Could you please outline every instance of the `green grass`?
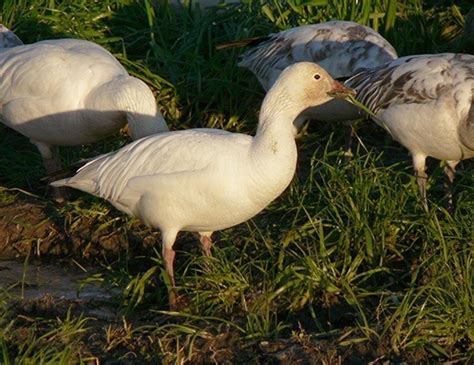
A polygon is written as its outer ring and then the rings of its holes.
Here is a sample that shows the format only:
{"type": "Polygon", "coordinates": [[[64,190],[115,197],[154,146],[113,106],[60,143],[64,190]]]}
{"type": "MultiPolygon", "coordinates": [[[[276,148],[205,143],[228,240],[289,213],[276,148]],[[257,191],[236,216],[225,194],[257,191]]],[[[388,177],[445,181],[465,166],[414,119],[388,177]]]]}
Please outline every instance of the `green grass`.
{"type": "MultiPolygon", "coordinates": [[[[285,193],[252,221],[218,233],[212,259],[204,263],[193,235],[179,235],[176,269],[179,292],[190,301],[184,313],[167,313],[167,289],[158,245],[141,256],[124,251],[118,259],[94,258],[105,270],[90,276],[88,282],[120,290],[112,304],[124,318],[109,323],[82,316],[78,310],[63,310],[51,318],[46,311],[37,310],[33,316],[11,307],[11,293],[0,292],[0,363],[85,363],[94,359],[127,360],[132,352],[140,362],[188,363],[245,363],[249,359],[263,363],[272,357],[262,355],[261,341],[284,340],[320,362],[366,363],[382,356],[386,360],[411,363],[449,361],[468,363],[473,350],[474,190],[473,162],[464,161],[456,179],[456,210],[451,214],[443,208],[440,165],[431,164],[429,184],[430,212],[423,211],[407,152],[372,123],[363,122],[358,130],[361,142],[353,160],[346,164],[342,152],[342,126],[316,124],[298,141],[300,154],[298,175],[285,193]]],[[[239,5],[223,5],[204,11],[189,3],[178,11],[160,1],[107,0],[101,2],[5,0],[1,20],[27,43],[47,38],[76,37],[95,41],[113,52],[132,74],[139,76],[152,87],[171,129],[212,127],[247,133],[254,132],[258,109],[264,93],[250,72],[235,67],[239,50],[216,51],[214,46],[228,40],[261,35],[298,25],[336,19],[351,19],[378,29],[403,54],[460,50],[460,37],[468,2],[446,2],[380,0],[363,2],[341,1],[246,1],[239,5]]],[[[71,238],[79,226],[88,225],[88,245],[96,245],[104,235],[117,234],[127,241],[134,234],[149,235],[148,243],[159,237],[96,198],[80,195],[64,207],[49,204],[50,218],[60,224],[71,238]]],[[[0,125],[0,204],[11,204],[22,195],[16,187],[44,197],[40,156],[27,139],[0,125]]],[[[96,145],[60,149],[65,163],[118,148],[129,140],[120,134],[96,145]]]]}

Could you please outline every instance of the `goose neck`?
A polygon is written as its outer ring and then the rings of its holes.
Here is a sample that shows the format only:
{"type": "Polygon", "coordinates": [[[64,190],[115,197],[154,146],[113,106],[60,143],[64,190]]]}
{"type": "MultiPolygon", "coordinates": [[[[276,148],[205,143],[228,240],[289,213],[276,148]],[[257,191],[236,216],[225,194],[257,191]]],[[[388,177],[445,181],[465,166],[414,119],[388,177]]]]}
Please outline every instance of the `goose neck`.
{"type": "Polygon", "coordinates": [[[287,98],[276,90],[271,89],[267,94],[260,111],[258,128],[254,140],[254,149],[262,153],[268,152],[275,155],[275,149],[281,148],[286,146],[291,147],[295,145],[294,138],[294,130],[293,123],[298,115],[287,98]]]}
{"type": "Polygon", "coordinates": [[[132,138],[136,139],[156,133],[162,132],[168,130],[166,123],[158,108],[154,97],[148,86],[141,81],[133,77],[126,76],[114,79],[98,87],[90,96],[87,101],[86,107],[91,108],[96,111],[101,111],[105,112],[112,111],[124,113],[124,118],[129,124],[129,131],[132,138]]]}
{"type": "Polygon", "coordinates": [[[293,131],[293,122],[296,117],[289,109],[285,107],[284,103],[279,105],[264,103],[261,110],[259,125],[250,150],[253,172],[254,190],[259,192],[257,195],[261,196],[262,202],[267,204],[283,192],[292,180],[296,168],[297,152],[293,131]]]}

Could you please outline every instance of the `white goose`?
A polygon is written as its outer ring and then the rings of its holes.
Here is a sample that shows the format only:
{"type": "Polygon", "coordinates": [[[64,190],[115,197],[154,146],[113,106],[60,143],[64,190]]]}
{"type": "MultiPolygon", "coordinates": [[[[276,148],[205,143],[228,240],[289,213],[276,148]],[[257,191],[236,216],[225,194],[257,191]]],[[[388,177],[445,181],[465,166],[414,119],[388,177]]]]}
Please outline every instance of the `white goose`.
{"type": "MultiPolygon", "coordinates": [[[[173,260],[175,255],[173,245],[179,231],[199,232],[204,255],[210,255],[211,232],[236,225],[253,217],[284,191],[289,184],[295,172],[297,154],[293,131],[293,121],[309,107],[323,103],[334,97],[343,97],[353,92],[335,81],[321,67],[311,63],[298,63],[286,69],[266,95],[260,113],[256,137],[214,129],[194,129],[159,134],[136,141],[115,152],[101,156],[81,168],[74,177],[51,183],[55,186],[69,186],[105,198],[120,210],[138,218],[147,225],[160,230],[162,234],[162,252],[167,272],[174,288],[173,260]]],[[[176,299],[173,289],[170,293],[170,307],[176,309],[176,299]]]]}
{"type": "MultiPolygon", "coordinates": [[[[407,148],[411,154],[419,188],[425,208],[427,207],[426,196],[426,181],[425,162],[427,155],[446,162],[445,172],[450,185],[454,178],[456,165],[462,160],[474,157],[474,56],[470,55],[446,53],[434,55],[422,55],[403,57],[377,68],[363,72],[346,81],[346,85],[357,89],[357,98],[375,114],[374,120],[391,134],[393,138],[407,148]]],[[[448,198],[451,199],[451,195],[448,191],[448,198]]]]}
{"type": "MultiPolygon", "coordinates": [[[[217,47],[224,48],[249,45],[254,46],[240,56],[238,65],[247,68],[254,73],[265,90],[271,87],[283,69],[294,63],[303,61],[314,62],[322,67],[335,79],[344,79],[354,75],[361,70],[375,67],[397,58],[397,53],[390,43],[372,28],[349,21],[330,21],[324,23],[300,26],[279,32],[266,37],[260,37],[247,40],[230,42],[217,47]]],[[[343,100],[337,99],[315,108],[307,115],[312,119],[331,122],[353,120],[359,117],[357,108],[343,100]]],[[[304,120],[300,119],[294,124],[299,128],[304,120]]]]}
{"type": "Polygon", "coordinates": [[[145,83],[129,74],[111,53],[98,45],[88,41],[69,39],[48,40],[26,45],[18,44],[19,39],[3,26],[1,42],[10,48],[0,49],[0,120],[6,125],[29,138],[39,149],[47,172],[51,173],[61,168],[59,157],[53,146],[68,146],[92,143],[116,132],[127,122],[133,139],[168,130],[151,91],[145,83]]]}

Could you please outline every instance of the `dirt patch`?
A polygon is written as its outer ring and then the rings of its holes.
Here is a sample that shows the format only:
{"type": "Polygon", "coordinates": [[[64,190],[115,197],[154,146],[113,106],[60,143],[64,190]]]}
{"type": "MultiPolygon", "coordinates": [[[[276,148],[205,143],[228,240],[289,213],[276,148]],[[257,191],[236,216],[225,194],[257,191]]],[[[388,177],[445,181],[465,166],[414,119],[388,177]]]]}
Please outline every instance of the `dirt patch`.
{"type": "Polygon", "coordinates": [[[96,257],[112,257],[124,252],[139,252],[143,254],[159,241],[159,234],[148,229],[138,222],[132,222],[126,217],[111,208],[110,215],[101,213],[85,215],[76,210],[67,208],[50,201],[22,194],[18,194],[12,201],[0,203],[0,257],[5,258],[20,257],[29,255],[36,256],[52,255],[57,256],[64,256],[69,255],[80,258],[89,259],[96,257]]]}
{"type": "Polygon", "coordinates": [[[61,243],[65,241],[65,235],[60,231],[56,225],[46,214],[47,203],[36,199],[30,198],[28,199],[17,199],[10,203],[0,205],[0,252],[3,257],[22,256],[27,254],[33,250],[33,253],[37,255],[47,253],[56,254],[61,254],[63,249],[61,243]]]}
{"type": "Polygon", "coordinates": [[[343,342],[337,335],[324,338],[316,338],[301,330],[296,330],[287,338],[252,340],[244,338],[241,333],[229,327],[221,327],[218,332],[214,323],[196,323],[198,331],[183,331],[178,335],[172,331],[180,326],[187,327],[186,323],[171,315],[150,311],[136,312],[132,315],[126,315],[109,304],[96,300],[66,300],[46,295],[42,298],[16,301],[9,306],[9,317],[14,324],[8,336],[12,356],[34,334],[46,341],[57,339],[53,328],[70,316],[84,319],[83,328],[73,336],[78,345],[77,354],[84,358],[95,359],[93,363],[110,364],[172,364],[176,363],[213,364],[307,365],[314,364],[373,364],[388,365],[406,363],[420,363],[430,358],[421,348],[403,356],[394,355],[383,340],[377,343],[358,342],[355,336],[346,336],[343,342]],[[31,327],[36,328],[33,334],[31,327]]]}
{"type": "MultiPolygon", "coordinates": [[[[383,355],[377,355],[372,344],[359,344],[348,346],[340,346],[336,338],[326,339],[315,339],[301,331],[286,339],[249,340],[242,337],[240,333],[230,328],[222,328],[218,334],[212,325],[202,325],[198,335],[184,332],[178,337],[172,336],[166,328],[167,324],[174,323],[179,326],[179,319],[165,314],[154,314],[148,310],[144,313],[137,312],[132,316],[125,316],[117,310],[99,301],[71,300],[59,299],[46,295],[41,298],[13,302],[9,307],[10,319],[14,319],[14,325],[8,336],[8,341],[12,346],[12,356],[25,340],[31,339],[32,333],[31,327],[34,323],[36,337],[42,335],[44,340],[54,339],[55,334],[51,329],[68,316],[85,319],[83,329],[75,337],[80,348],[78,351],[83,357],[94,358],[102,364],[135,363],[148,364],[157,363],[170,364],[181,358],[183,362],[195,364],[317,364],[321,363],[334,364],[365,364],[374,360],[373,364],[393,364],[383,355]]],[[[40,340],[37,345],[42,345],[40,340]]]]}

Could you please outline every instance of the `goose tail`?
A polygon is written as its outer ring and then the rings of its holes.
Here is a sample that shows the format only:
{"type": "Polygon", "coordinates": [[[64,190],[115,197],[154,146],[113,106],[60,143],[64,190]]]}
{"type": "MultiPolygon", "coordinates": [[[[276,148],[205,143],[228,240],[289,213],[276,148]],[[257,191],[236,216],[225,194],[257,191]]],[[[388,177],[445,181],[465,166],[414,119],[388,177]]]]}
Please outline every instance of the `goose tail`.
{"type": "Polygon", "coordinates": [[[72,177],[63,179],[55,181],[50,183],[51,186],[56,187],[68,187],[80,190],[89,193],[93,194],[96,193],[97,189],[97,184],[92,180],[77,180],[74,176],[72,177]]]}
{"type": "Polygon", "coordinates": [[[84,166],[91,161],[97,157],[92,157],[90,158],[85,158],[78,161],[76,161],[72,163],[68,166],[57,171],[48,174],[40,178],[40,181],[47,182],[58,181],[59,179],[63,179],[67,177],[70,177],[77,172],[80,168],[84,166]]]}
{"type": "Polygon", "coordinates": [[[74,176],[54,181],[50,183],[51,186],[58,187],[68,187],[84,191],[95,195],[99,195],[99,186],[98,182],[100,177],[100,169],[103,162],[113,153],[109,153],[90,160],[83,166],[78,170],[74,176]]]}

